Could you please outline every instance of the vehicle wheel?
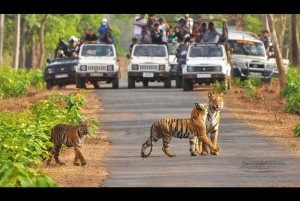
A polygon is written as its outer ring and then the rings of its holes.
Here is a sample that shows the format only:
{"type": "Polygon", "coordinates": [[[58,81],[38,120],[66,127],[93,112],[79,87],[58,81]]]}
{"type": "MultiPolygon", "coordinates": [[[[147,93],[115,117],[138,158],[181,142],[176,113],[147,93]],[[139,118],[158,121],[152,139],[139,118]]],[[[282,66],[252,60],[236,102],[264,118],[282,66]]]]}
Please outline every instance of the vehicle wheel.
{"type": "Polygon", "coordinates": [[[135,81],[133,77],[128,76],[128,88],[135,88],[135,81]]]}
{"type": "Polygon", "coordinates": [[[182,88],[182,76],[176,76],[178,75],[175,76],[176,88],[182,88]]]}
{"type": "Polygon", "coordinates": [[[53,88],[53,82],[51,81],[46,81],[46,87],[49,91],[50,90],[53,88]]]}
{"type": "Polygon", "coordinates": [[[149,85],[149,81],[143,81],[143,86],[146,87],[149,85]]]}
{"type": "Polygon", "coordinates": [[[167,77],[169,78],[164,79],[164,88],[171,88],[171,77],[167,77]]]}
{"type": "Polygon", "coordinates": [[[189,84],[188,80],[184,79],[182,79],[182,86],[184,91],[189,91],[190,89],[190,82],[189,84]]]}
{"type": "Polygon", "coordinates": [[[193,82],[189,82],[189,89],[192,90],[194,89],[194,83],[193,82]]]}
{"type": "Polygon", "coordinates": [[[113,90],[114,89],[118,89],[119,87],[119,76],[117,71],[117,75],[116,78],[113,80],[112,85],[113,90]]]}

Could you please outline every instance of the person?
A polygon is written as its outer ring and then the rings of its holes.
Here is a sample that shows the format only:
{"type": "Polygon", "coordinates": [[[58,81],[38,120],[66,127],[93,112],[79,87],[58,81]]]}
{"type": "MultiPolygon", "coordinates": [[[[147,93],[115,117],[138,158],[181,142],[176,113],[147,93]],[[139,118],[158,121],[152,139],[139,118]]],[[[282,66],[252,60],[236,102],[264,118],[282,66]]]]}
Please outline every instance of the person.
{"type": "Polygon", "coordinates": [[[132,44],[129,45],[129,54],[131,55],[132,54],[132,50],[134,46],[137,42],[137,38],[135,37],[133,37],[132,40],[132,44]]]}
{"type": "Polygon", "coordinates": [[[155,14],[150,14],[149,13],[147,22],[146,26],[148,30],[148,31],[152,32],[154,29],[154,25],[156,21],[155,14]]]}
{"type": "Polygon", "coordinates": [[[168,43],[176,43],[177,39],[177,36],[175,36],[174,28],[172,26],[168,26],[170,27],[168,31],[169,32],[168,35],[168,43]]]}
{"type": "Polygon", "coordinates": [[[74,51],[71,51],[71,58],[77,58],[78,56],[76,52],[77,51],[72,50],[74,51]]]}
{"type": "Polygon", "coordinates": [[[74,51],[78,54],[79,52],[80,46],[80,42],[79,38],[74,37],[76,36],[71,36],[69,42],[69,47],[70,55],[68,56],[71,56],[71,52],[74,51]]]}
{"type": "Polygon", "coordinates": [[[200,42],[202,41],[204,40],[202,40],[204,35],[205,35],[208,30],[207,25],[204,21],[201,25],[200,29],[200,33],[199,38],[200,42]]]}
{"type": "Polygon", "coordinates": [[[133,25],[134,25],[134,35],[136,38],[141,34],[142,28],[142,27],[146,26],[147,22],[147,19],[145,19],[145,14],[140,14],[140,16],[137,16],[135,17],[133,25]]]}
{"type": "Polygon", "coordinates": [[[97,31],[99,34],[99,42],[105,42],[104,39],[105,41],[104,37],[105,38],[103,35],[108,32],[106,31],[109,30],[111,32],[114,30],[109,26],[106,18],[103,18],[101,22],[101,25],[100,26],[97,30],[97,31]]]}
{"type": "Polygon", "coordinates": [[[89,29],[89,33],[90,34],[86,35],[85,39],[85,43],[97,43],[98,42],[98,38],[94,32],[93,29],[89,29]]]}
{"type": "Polygon", "coordinates": [[[193,30],[193,26],[194,22],[193,24],[193,19],[189,17],[189,14],[184,14],[184,18],[186,23],[182,27],[185,31],[186,33],[191,34],[192,34],[193,30]]]}
{"type": "Polygon", "coordinates": [[[187,34],[185,37],[184,41],[186,45],[187,49],[188,49],[189,46],[195,42],[195,38],[194,34],[187,34]]]}
{"type": "Polygon", "coordinates": [[[164,18],[159,18],[158,23],[159,21],[159,30],[162,30],[163,31],[162,42],[167,43],[167,37],[166,33],[169,28],[170,28],[168,24],[164,18]]]}
{"type": "Polygon", "coordinates": [[[69,44],[68,42],[64,42],[66,41],[62,38],[60,38],[57,46],[55,51],[55,55],[57,58],[59,54],[58,53],[59,50],[62,50],[64,54],[65,53],[68,53],[69,51],[69,44]]]}
{"type": "Polygon", "coordinates": [[[203,37],[203,41],[201,42],[210,42],[217,43],[219,39],[219,38],[222,34],[222,32],[216,29],[215,30],[214,24],[213,22],[209,22],[208,29],[208,31],[206,31],[203,37]]]}
{"type": "Polygon", "coordinates": [[[105,56],[113,56],[113,51],[112,53],[111,47],[107,47],[105,51],[105,56]]]}
{"type": "Polygon", "coordinates": [[[158,44],[163,43],[162,39],[163,35],[163,30],[159,30],[159,24],[157,23],[154,24],[154,29],[151,34],[151,41],[152,43],[156,43],[158,44]]]}
{"type": "Polygon", "coordinates": [[[113,35],[109,29],[107,29],[105,33],[101,36],[100,37],[99,41],[101,42],[110,43],[108,44],[113,43],[114,43],[114,39],[113,35]]]}
{"type": "Polygon", "coordinates": [[[269,49],[271,42],[271,41],[270,37],[269,32],[268,30],[264,30],[262,33],[262,36],[258,36],[258,35],[254,33],[250,34],[255,38],[262,41],[263,42],[265,47],[267,57],[269,54],[269,49]]]}
{"type": "Polygon", "coordinates": [[[88,35],[89,34],[89,30],[90,29],[86,28],[85,27],[84,32],[80,39],[81,43],[82,43],[86,42],[84,40],[87,34],[88,35]]]}
{"type": "Polygon", "coordinates": [[[58,50],[58,54],[57,58],[68,58],[64,53],[64,51],[62,50],[58,50]]]}
{"type": "Polygon", "coordinates": [[[176,26],[174,31],[175,31],[173,38],[177,37],[176,38],[176,41],[173,42],[177,43],[181,43],[183,40],[183,35],[181,34],[179,26],[176,26]]]}
{"type": "Polygon", "coordinates": [[[151,35],[150,31],[148,31],[146,26],[145,25],[142,29],[141,33],[138,37],[138,39],[137,37],[139,43],[151,43],[151,35]]]}

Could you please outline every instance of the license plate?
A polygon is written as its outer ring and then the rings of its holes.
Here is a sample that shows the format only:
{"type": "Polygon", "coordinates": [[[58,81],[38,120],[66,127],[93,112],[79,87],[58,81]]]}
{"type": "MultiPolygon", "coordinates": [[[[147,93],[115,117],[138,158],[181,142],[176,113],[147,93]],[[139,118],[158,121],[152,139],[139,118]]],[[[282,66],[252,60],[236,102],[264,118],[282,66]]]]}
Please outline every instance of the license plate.
{"type": "Polygon", "coordinates": [[[263,73],[255,72],[250,72],[250,75],[257,76],[261,76],[262,74],[263,73]]]}
{"type": "Polygon", "coordinates": [[[210,78],[211,76],[211,74],[197,74],[197,78],[210,78]]]}
{"type": "Polygon", "coordinates": [[[103,73],[91,73],[90,76],[94,76],[99,77],[103,76],[103,73]]]}
{"type": "Polygon", "coordinates": [[[154,73],[144,72],[143,75],[143,77],[154,77],[154,73]]]}
{"type": "Polygon", "coordinates": [[[55,75],[55,78],[63,78],[68,77],[68,74],[59,74],[55,75]]]}

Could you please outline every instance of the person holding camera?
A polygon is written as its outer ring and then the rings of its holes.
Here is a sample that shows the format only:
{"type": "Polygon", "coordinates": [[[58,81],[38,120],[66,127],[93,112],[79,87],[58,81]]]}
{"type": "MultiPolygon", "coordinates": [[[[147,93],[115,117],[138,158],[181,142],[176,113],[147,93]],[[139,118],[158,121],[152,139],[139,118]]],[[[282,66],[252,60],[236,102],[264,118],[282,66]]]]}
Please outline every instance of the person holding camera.
{"type": "Polygon", "coordinates": [[[99,34],[99,42],[105,42],[103,38],[107,38],[102,35],[107,34],[107,31],[111,32],[110,33],[114,30],[108,25],[107,19],[105,18],[103,18],[101,22],[101,26],[99,27],[97,31],[99,34]]]}
{"type": "Polygon", "coordinates": [[[147,30],[147,27],[144,26],[141,31],[141,33],[138,37],[138,39],[137,37],[139,43],[151,43],[151,35],[150,31],[147,30]]]}
{"type": "Polygon", "coordinates": [[[100,39],[99,37],[100,42],[110,43],[109,44],[114,42],[114,38],[110,30],[108,28],[105,33],[101,36],[100,35],[100,39]]]}
{"type": "Polygon", "coordinates": [[[167,37],[166,33],[167,31],[170,27],[164,18],[159,18],[158,23],[159,21],[159,30],[163,30],[163,34],[162,41],[165,43],[167,43],[167,37]]]}
{"type": "Polygon", "coordinates": [[[151,42],[154,43],[160,44],[163,43],[162,39],[163,35],[163,30],[159,29],[159,24],[157,23],[154,24],[154,29],[151,34],[151,42]]]}
{"type": "Polygon", "coordinates": [[[61,50],[66,53],[70,52],[69,51],[69,43],[64,41],[64,40],[65,39],[61,38],[60,37],[59,42],[55,51],[55,54],[57,58],[58,56],[58,51],[61,50]]]}
{"type": "Polygon", "coordinates": [[[95,34],[92,28],[91,30],[90,28],[89,33],[90,34],[86,35],[84,42],[85,40],[85,43],[92,43],[93,44],[98,42],[98,38],[95,34]]]}

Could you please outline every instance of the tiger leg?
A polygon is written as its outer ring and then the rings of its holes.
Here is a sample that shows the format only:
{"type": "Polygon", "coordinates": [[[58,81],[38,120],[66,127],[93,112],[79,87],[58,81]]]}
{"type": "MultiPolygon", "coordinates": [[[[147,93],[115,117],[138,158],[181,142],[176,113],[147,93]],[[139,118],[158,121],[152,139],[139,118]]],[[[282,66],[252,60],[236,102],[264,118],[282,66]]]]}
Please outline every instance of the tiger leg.
{"type": "Polygon", "coordinates": [[[169,148],[171,140],[171,136],[166,136],[162,138],[163,142],[163,144],[162,151],[167,155],[170,157],[176,157],[176,154],[172,154],[169,150],[169,148]]]}
{"type": "Polygon", "coordinates": [[[200,145],[202,149],[201,154],[202,155],[208,155],[208,152],[207,145],[199,140],[200,144],[199,142],[199,147],[200,145]]]}
{"type": "MultiPolygon", "coordinates": [[[[214,145],[217,146],[218,136],[218,129],[213,133],[211,135],[211,140],[214,145]]],[[[218,151],[210,150],[210,154],[213,155],[217,155],[220,153],[218,151]]]]}
{"type": "Polygon", "coordinates": [[[158,141],[158,139],[154,139],[155,138],[150,137],[142,144],[141,153],[141,157],[145,158],[149,156],[150,155],[152,151],[152,147],[154,146],[154,143],[158,141]],[[151,150],[150,150],[149,154],[145,154],[146,149],[149,147],[150,146],[151,146],[151,150]],[[153,140],[152,142],[152,138],[153,140]]]}
{"type": "MultiPolygon", "coordinates": [[[[199,139],[200,140],[201,140],[203,144],[202,147],[202,148],[206,145],[212,150],[216,152],[219,152],[221,148],[213,144],[207,136],[208,135],[202,135],[204,136],[200,136],[199,139]]],[[[202,150],[203,153],[205,150],[202,150]]]]}
{"type": "Polygon", "coordinates": [[[60,144],[62,143],[55,145],[52,150],[52,154],[54,154],[54,158],[56,163],[60,165],[65,165],[65,163],[61,162],[59,159],[60,152],[62,144],[60,144]]]}
{"type": "Polygon", "coordinates": [[[191,156],[197,156],[199,155],[198,150],[198,137],[196,136],[194,137],[189,139],[190,144],[190,148],[191,156]]]}
{"type": "Polygon", "coordinates": [[[74,165],[79,166],[81,165],[82,166],[86,165],[87,163],[83,156],[81,151],[79,147],[75,146],[74,145],[75,157],[73,163],[74,165]]]}

